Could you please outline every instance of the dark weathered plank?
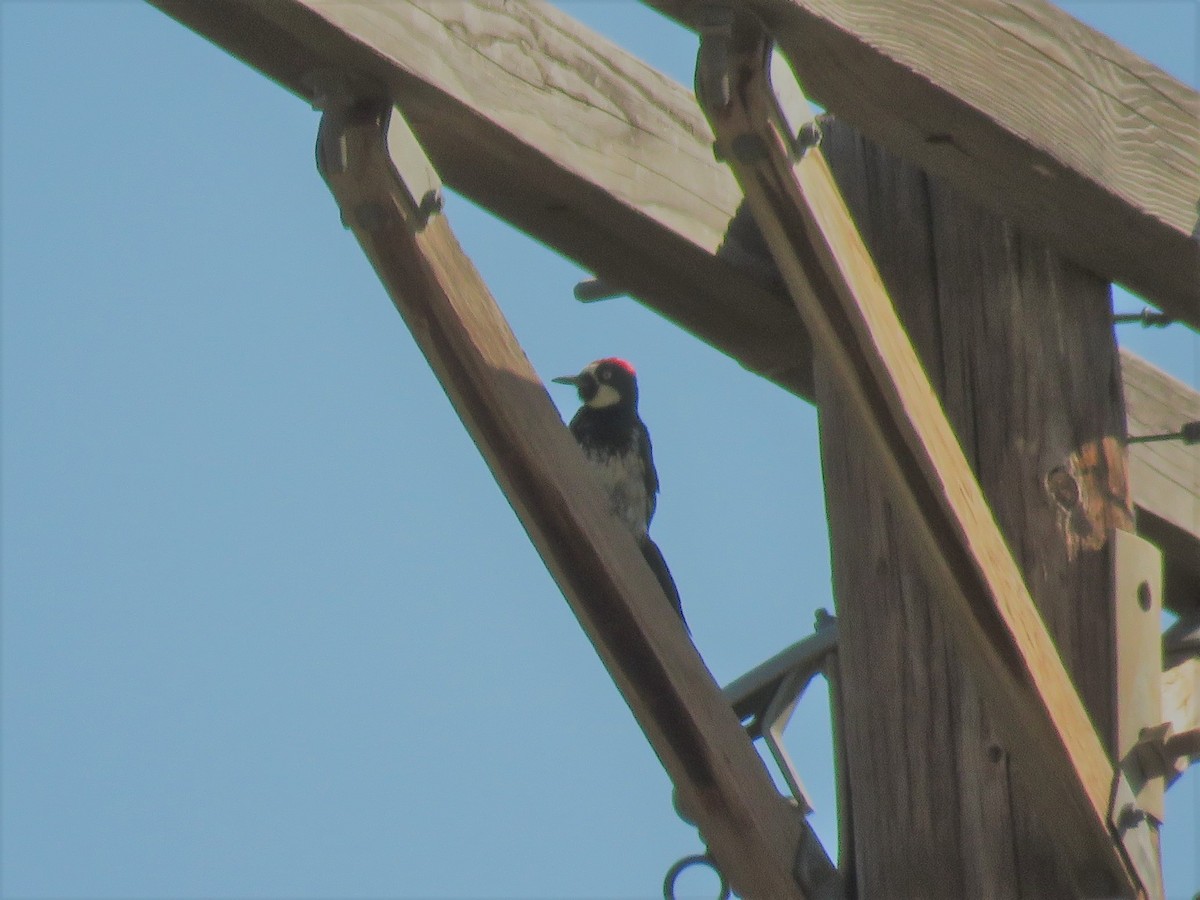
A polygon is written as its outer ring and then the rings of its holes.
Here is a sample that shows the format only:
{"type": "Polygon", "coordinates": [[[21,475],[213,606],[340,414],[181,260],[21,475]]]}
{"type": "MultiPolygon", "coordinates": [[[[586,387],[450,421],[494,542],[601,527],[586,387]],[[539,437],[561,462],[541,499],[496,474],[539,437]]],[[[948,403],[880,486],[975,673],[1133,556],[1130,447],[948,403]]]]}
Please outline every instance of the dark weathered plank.
{"type": "MultiPolygon", "coordinates": [[[[1200,329],[1200,253],[1195,240],[1200,212],[1200,94],[1044,0],[746,0],[781,44],[810,97],[896,154],[950,180],[958,189],[1051,243],[1082,266],[1128,286],[1200,329]]],[[[694,16],[702,0],[645,0],[651,5],[685,21],[694,16]]]]}
{"type": "MultiPolygon", "coordinates": [[[[982,213],[945,185],[887,154],[845,126],[834,126],[822,145],[875,260],[1036,603],[1108,752],[1114,748],[1111,526],[1129,521],[1128,509],[1089,502],[1125,480],[1120,464],[1121,405],[1109,387],[1117,376],[1117,354],[1108,318],[1109,286],[993,216],[982,213]],[[1061,504],[1048,490],[1052,471],[1071,472],[1079,500],[1061,504]],[[1119,468],[1080,473],[1084,457],[1119,468]],[[1107,439],[1110,453],[1096,453],[1107,439]]],[[[1049,821],[1029,815],[1029,774],[1011,771],[1023,755],[999,727],[977,679],[936,600],[942,586],[920,574],[922,550],[893,508],[889,490],[838,385],[818,377],[823,459],[841,640],[839,644],[860,895],[941,897],[1092,896],[1101,888],[1054,854],[1049,821]]]]}
{"type": "Polygon", "coordinates": [[[629,532],[612,516],[584,460],[485,284],[458,244],[444,216],[436,213],[426,225],[415,219],[386,153],[376,117],[326,112],[320,146],[323,171],[340,208],[451,401],[679,791],[680,800],[737,891],[750,898],[804,898],[792,875],[801,821],[782,798],[721,691],[699,657],[629,532]]]}
{"type": "MultiPolygon", "coordinates": [[[[811,344],[795,311],[775,286],[714,256],[741,195],[730,173],[711,156],[711,133],[689,92],[550,6],[472,2],[373,3],[290,0],[253,4],[237,0],[151,0],[157,6],[302,97],[313,99],[315,74],[326,70],[360,73],[367,83],[385,89],[407,110],[446,182],[488,209],[636,295],[638,299],[759,374],[804,397],[812,397],[811,344]]],[[[1200,532],[1169,511],[1179,500],[1134,472],[1134,496],[1139,508],[1139,527],[1167,552],[1167,604],[1178,609],[1184,598],[1200,596],[1200,571],[1189,583],[1169,576],[1179,559],[1200,559],[1200,532]]],[[[1145,392],[1129,392],[1133,419],[1145,392]]],[[[1191,500],[1200,504],[1200,489],[1184,484],[1191,500]]],[[[1153,366],[1145,368],[1148,384],[1155,381],[1153,366]]]]}

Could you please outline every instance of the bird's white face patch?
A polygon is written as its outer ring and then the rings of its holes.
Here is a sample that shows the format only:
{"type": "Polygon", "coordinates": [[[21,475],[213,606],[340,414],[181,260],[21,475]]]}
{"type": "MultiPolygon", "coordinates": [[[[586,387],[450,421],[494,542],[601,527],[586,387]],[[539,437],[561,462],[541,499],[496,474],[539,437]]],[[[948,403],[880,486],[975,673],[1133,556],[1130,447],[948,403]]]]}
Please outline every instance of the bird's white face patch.
{"type": "Polygon", "coordinates": [[[610,384],[603,381],[599,381],[597,390],[594,396],[586,402],[586,405],[592,408],[603,408],[612,406],[618,404],[621,399],[619,392],[610,384]]]}

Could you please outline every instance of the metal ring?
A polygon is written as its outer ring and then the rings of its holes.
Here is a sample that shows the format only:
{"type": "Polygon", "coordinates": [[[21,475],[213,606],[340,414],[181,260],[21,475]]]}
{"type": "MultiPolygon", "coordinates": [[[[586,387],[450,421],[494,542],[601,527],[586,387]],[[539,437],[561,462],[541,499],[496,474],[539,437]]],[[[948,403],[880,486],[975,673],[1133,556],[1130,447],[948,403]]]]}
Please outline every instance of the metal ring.
{"type": "Polygon", "coordinates": [[[710,853],[705,853],[684,857],[678,861],[668,870],[664,879],[663,888],[664,900],[675,900],[675,883],[679,875],[686,869],[695,865],[705,865],[712,869],[720,880],[718,900],[730,900],[731,893],[727,880],[710,853]]]}

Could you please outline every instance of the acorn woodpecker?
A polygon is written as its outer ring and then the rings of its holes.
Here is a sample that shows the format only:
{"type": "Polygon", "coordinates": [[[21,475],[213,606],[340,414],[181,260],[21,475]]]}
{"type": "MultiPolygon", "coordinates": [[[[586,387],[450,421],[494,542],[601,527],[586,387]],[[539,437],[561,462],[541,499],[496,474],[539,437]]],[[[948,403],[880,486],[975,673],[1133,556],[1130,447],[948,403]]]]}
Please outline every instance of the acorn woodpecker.
{"type": "Polygon", "coordinates": [[[606,358],[590,363],[578,375],[553,378],[553,382],[575,386],[582,404],[568,427],[579,444],[609,500],[611,510],[634,534],[646,560],[678,614],[683,618],[681,599],[661,551],[648,535],[648,528],[655,511],[659,484],[648,430],[638,414],[638,387],[634,367],[622,358],[606,358]]]}

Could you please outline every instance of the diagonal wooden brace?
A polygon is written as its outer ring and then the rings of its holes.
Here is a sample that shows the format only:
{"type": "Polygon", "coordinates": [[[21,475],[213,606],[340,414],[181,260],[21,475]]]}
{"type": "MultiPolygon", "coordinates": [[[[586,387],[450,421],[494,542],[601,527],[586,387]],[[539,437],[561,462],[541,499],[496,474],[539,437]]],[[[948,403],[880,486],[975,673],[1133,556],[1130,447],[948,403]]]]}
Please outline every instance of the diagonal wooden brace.
{"type": "Polygon", "coordinates": [[[1143,891],[1107,820],[1115,771],[1050,638],[934,392],[818,148],[794,162],[789,152],[794,136],[779,134],[767,68],[770,40],[753,18],[710,7],[697,68],[697,90],[715,132],[717,154],[729,162],[824,365],[853,404],[893,490],[893,501],[909,523],[962,659],[971,667],[1039,817],[1059,836],[1082,895],[1139,896],[1143,891]],[[723,76],[711,69],[727,64],[723,76]]]}
{"type": "Polygon", "coordinates": [[[692,645],[630,534],[612,517],[580,453],[484,283],[456,241],[437,203],[429,199],[428,173],[412,156],[403,122],[387,102],[342,102],[325,111],[318,141],[318,165],[342,212],[469,432],[674,783],[682,804],[738,894],[758,898],[805,898],[793,876],[794,861],[803,840],[803,823],[780,795],[731,708],[692,645]],[[400,163],[396,149],[403,146],[411,162],[400,163]]]}

